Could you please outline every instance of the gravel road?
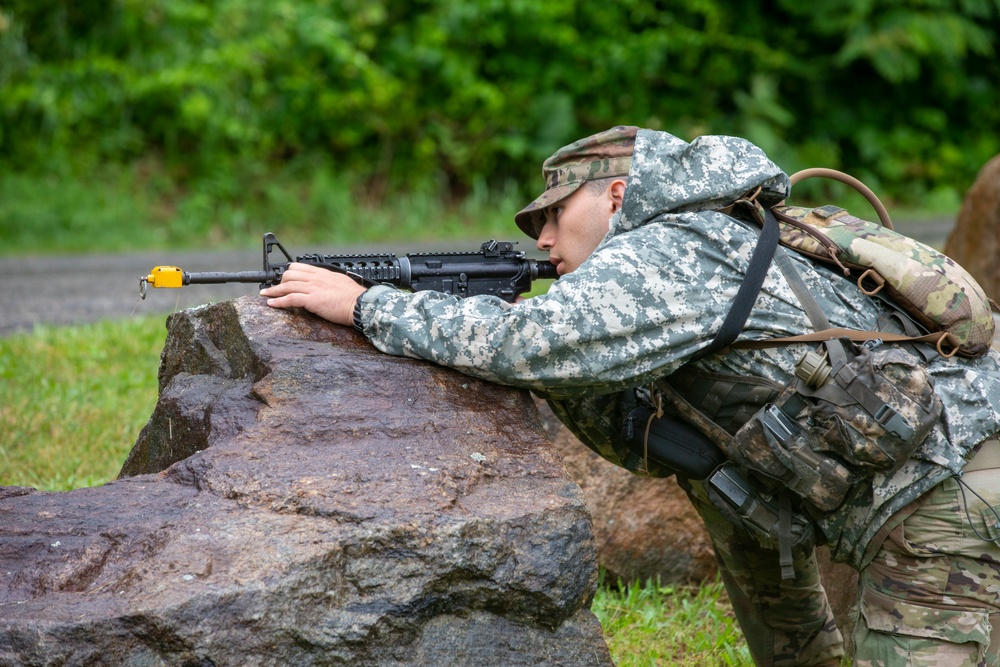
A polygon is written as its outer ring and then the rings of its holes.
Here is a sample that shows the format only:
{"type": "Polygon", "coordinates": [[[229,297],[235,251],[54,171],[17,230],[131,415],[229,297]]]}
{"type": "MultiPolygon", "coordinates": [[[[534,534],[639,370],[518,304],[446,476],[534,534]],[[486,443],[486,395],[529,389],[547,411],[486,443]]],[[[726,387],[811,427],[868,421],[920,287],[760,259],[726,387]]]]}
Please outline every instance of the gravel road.
{"type": "Polygon", "coordinates": [[[260,251],[242,253],[237,252],[153,253],[118,255],[52,256],[0,259],[0,337],[32,329],[36,324],[59,325],[79,324],[107,319],[124,319],[136,314],[166,313],[210,302],[230,299],[256,292],[256,285],[237,284],[194,286],[181,289],[148,289],[146,301],[140,301],[138,276],[147,274],[155,265],[170,264],[192,271],[220,270],[225,271],[259,269],[261,265],[260,251]]]}
{"type": "MultiPolygon", "coordinates": [[[[31,329],[37,324],[66,325],[130,317],[134,314],[165,314],[207,303],[232,299],[257,292],[257,286],[249,284],[200,285],[176,289],[149,289],[145,301],[138,299],[138,276],[147,274],[156,265],[177,265],[188,271],[236,271],[261,269],[261,249],[243,251],[219,252],[150,252],[116,255],[13,257],[0,258],[0,337],[31,329]]],[[[894,229],[941,249],[954,221],[939,219],[918,221],[897,221],[894,229]]],[[[393,251],[398,254],[435,250],[476,250],[478,242],[446,243],[405,247],[325,248],[288,248],[291,253],[322,252],[378,252],[393,251]]],[[[534,257],[540,256],[528,242],[520,242],[518,247],[534,257]]]]}

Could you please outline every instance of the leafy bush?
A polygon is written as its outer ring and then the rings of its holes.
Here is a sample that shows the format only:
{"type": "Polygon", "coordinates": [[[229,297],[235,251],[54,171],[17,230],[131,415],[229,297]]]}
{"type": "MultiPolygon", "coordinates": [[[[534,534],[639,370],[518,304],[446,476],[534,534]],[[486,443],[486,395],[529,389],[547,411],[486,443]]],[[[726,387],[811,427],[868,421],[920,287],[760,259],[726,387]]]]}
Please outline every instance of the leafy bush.
{"type": "Polygon", "coordinates": [[[201,178],[233,163],[280,164],[302,154],[321,153],[376,193],[415,185],[462,197],[482,181],[493,186],[511,180],[536,186],[538,163],[563,143],[620,122],[664,129],[687,138],[704,133],[734,133],[755,140],[789,170],[817,165],[846,169],[896,198],[914,199],[941,187],[963,192],[987,158],[1000,151],[1000,111],[992,98],[1000,67],[997,53],[1000,0],[831,0],[825,3],[751,0],[738,6],[719,0],[664,4],[650,0],[419,0],[290,0],[272,3],[244,0],[7,0],[0,21],[0,169],[87,169],[97,162],[134,160],[151,152],[163,156],[178,180],[201,178]]]}

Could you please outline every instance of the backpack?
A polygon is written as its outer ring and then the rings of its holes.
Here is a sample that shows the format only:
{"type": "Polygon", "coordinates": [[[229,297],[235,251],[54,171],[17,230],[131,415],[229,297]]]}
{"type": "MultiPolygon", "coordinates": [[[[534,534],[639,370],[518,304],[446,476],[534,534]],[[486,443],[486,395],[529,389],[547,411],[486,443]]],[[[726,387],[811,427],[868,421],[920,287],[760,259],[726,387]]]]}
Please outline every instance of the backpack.
{"type": "MultiPolygon", "coordinates": [[[[942,356],[958,355],[975,358],[984,355],[990,348],[995,326],[991,311],[998,308],[969,273],[954,261],[931,247],[894,231],[886,209],[870,189],[849,175],[831,169],[808,169],[791,176],[792,185],[809,177],[825,176],[850,184],[866,197],[878,214],[881,224],[858,218],[837,206],[810,208],[782,205],[765,210],[754,201],[756,192],[736,202],[732,208],[764,228],[759,249],[765,254],[760,260],[765,272],[769,263],[763,259],[773,253],[766,228],[772,216],[777,222],[777,243],[820,262],[835,266],[847,277],[853,277],[861,290],[869,296],[884,295],[927,331],[917,337],[934,344],[942,356]]],[[[808,336],[783,339],[779,342],[807,342],[831,337],[818,332],[808,336]]],[[[759,287],[746,290],[751,306],[759,287]]],[[[857,340],[863,337],[847,331],[835,331],[836,335],[846,335],[857,340]]],[[[717,344],[712,353],[724,346],[717,344]]],[[[747,278],[755,269],[752,265],[747,278]]]]}

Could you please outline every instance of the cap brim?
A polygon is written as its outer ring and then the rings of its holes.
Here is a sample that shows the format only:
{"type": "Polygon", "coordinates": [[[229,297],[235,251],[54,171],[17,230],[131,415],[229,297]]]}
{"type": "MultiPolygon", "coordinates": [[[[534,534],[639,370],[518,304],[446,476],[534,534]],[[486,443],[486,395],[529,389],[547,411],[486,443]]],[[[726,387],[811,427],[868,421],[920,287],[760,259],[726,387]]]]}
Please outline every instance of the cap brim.
{"type": "Polygon", "coordinates": [[[544,222],[544,209],[568,197],[583,185],[583,180],[572,183],[548,189],[514,216],[515,223],[526,235],[537,240],[544,222]]]}

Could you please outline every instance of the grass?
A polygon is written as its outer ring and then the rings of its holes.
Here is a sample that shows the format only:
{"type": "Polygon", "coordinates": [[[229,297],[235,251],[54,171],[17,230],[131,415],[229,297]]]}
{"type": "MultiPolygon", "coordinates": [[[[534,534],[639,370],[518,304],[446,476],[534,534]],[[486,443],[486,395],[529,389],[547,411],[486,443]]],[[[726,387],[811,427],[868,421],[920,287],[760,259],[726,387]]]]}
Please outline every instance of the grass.
{"type": "Polygon", "coordinates": [[[33,332],[0,339],[0,485],[21,485],[55,491],[100,484],[114,478],[139,432],[151,414],[156,401],[159,358],[166,334],[162,315],[72,327],[37,327],[33,332]]]}
{"type": "Polygon", "coordinates": [[[711,667],[753,666],[753,662],[720,580],[693,587],[662,586],[653,581],[627,586],[621,584],[611,585],[601,580],[591,608],[601,622],[614,662],[619,667],[655,667],[665,665],[676,667],[711,667]]]}
{"type": "MultiPolygon", "coordinates": [[[[157,369],[166,334],[163,315],[69,327],[36,327],[34,331],[0,339],[0,486],[29,486],[48,491],[64,491],[79,487],[98,485],[114,478],[143,425],[152,413],[157,397],[157,369]]],[[[591,608],[601,621],[615,664],[621,667],[720,665],[725,666],[752,665],[720,582],[689,588],[662,586],[651,583],[629,586],[605,583],[603,577],[591,608]]]]}
{"type": "MultiPolygon", "coordinates": [[[[306,156],[278,166],[228,161],[196,177],[149,155],[128,165],[81,159],[81,164],[40,167],[36,174],[0,167],[0,255],[199,249],[255,249],[263,231],[273,231],[289,246],[358,245],[375,242],[497,238],[523,241],[522,247],[531,247],[512,224],[512,217],[529,199],[512,185],[505,188],[476,187],[454,199],[428,174],[424,181],[403,191],[362,183],[342,172],[326,157],[306,156]]],[[[870,205],[848,186],[824,178],[805,181],[789,202],[801,205],[838,204],[863,218],[877,219],[870,205]]],[[[894,219],[953,218],[960,202],[954,197],[928,197],[920,211],[905,210],[886,202],[894,219]]],[[[537,183],[524,184],[533,194],[537,183]]]]}

